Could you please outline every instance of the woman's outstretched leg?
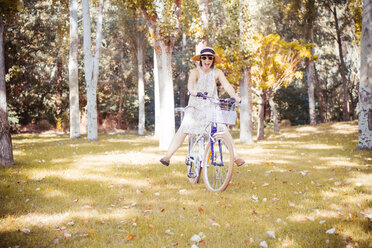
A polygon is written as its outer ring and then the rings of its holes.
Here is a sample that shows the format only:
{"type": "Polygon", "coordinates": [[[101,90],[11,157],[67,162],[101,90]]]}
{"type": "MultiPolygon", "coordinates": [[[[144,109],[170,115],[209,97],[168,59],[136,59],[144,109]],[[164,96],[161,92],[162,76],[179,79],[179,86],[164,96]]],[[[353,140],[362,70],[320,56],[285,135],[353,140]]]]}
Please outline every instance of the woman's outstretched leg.
{"type": "Polygon", "coordinates": [[[167,166],[169,165],[170,161],[170,159],[173,155],[183,143],[187,135],[178,129],[178,130],[174,136],[170,144],[167,152],[165,156],[161,159],[160,160],[161,163],[167,166]]]}

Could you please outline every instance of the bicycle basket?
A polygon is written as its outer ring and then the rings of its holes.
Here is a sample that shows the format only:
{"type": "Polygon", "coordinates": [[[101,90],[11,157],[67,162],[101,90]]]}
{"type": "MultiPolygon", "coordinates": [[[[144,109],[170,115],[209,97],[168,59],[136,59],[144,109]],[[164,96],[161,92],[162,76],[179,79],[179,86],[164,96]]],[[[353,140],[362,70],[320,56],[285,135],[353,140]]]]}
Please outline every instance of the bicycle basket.
{"type": "Polygon", "coordinates": [[[235,125],[237,117],[236,108],[236,104],[227,102],[221,101],[220,102],[216,104],[214,109],[208,113],[208,118],[210,122],[220,123],[230,125],[235,125]]]}

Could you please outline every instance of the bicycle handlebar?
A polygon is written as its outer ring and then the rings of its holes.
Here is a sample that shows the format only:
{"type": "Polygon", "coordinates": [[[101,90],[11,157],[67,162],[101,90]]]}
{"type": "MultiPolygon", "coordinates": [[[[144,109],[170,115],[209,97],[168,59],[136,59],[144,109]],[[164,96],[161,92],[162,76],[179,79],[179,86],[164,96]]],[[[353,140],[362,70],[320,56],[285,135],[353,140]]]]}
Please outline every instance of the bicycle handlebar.
{"type": "MultiPolygon", "coordinates": [[[[218,99],[211,97],[208,96],[208,92],[203,92],[205,93],[199,92],[198,91],[196,97],[199,97],[204,99],[205,101],[208,97],[210,99],[214,99],[219,101],[221,103],[234,104],[236,103],[236,99],[234,98],[220,98],[218,99]]],[[[192,93],[188,92],[189,95],[192,95],[190,94],[192,93]]]]}

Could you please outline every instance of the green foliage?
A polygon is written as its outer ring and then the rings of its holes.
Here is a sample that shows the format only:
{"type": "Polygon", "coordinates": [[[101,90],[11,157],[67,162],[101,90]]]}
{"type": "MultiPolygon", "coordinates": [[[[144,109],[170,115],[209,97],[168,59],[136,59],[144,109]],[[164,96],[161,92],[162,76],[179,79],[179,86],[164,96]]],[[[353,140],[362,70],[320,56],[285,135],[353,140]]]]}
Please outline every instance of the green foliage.
{"type": "Polygon", "coordinates": [[[281,87],[286,87],[296,79],[302,78],[302,72],[297,70],[300,62],[305,58],[310,58],[312,57],[310,49],[314,44],[306,44],[302,41],[295,40],[291,42],[288,42],[281,40],[279,34],[272,34],[265,36],[259,34],[254,37],[257,47],[254,59],[254,63],[251,68],[251,77],[252,83],[256,88],[261,90],[271,88],[275,91],[281,87]]]}
{"type": "Polygon", "coordinates": [[[287,119],[291,121],[292,125],[303,125],[309,122],[308,99],[307,89],[306,89],[295,84],[290,84],[289,86],[284,88],[280,88],[276,93],[274,97],[274,101],[275,101],[279,115],[278,117],[280,121],[281,120],[287,119]]]}
{"type": "Polygon", "coordinates": [[[21,0],[1,0],[0,3],[0,13],[5,14],[13,13],[15,12],[19,12],[23,10],[24,6],[23,1],[21,0]]]}

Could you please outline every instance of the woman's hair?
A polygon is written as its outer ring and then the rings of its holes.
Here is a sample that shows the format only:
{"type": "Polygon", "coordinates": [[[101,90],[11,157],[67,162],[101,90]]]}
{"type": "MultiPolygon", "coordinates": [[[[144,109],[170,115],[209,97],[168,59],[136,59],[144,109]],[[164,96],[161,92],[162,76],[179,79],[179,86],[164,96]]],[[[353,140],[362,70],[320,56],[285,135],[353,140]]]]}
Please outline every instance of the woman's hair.
{"type": "MultiPolygon", "coordinates": [[[[215,59],[213,59],[213,62],[210,68],[214,68],[215,59]]],[[[202,67],[202,63],[201,58],[199,63],[200,67],[202,67]]]]}

